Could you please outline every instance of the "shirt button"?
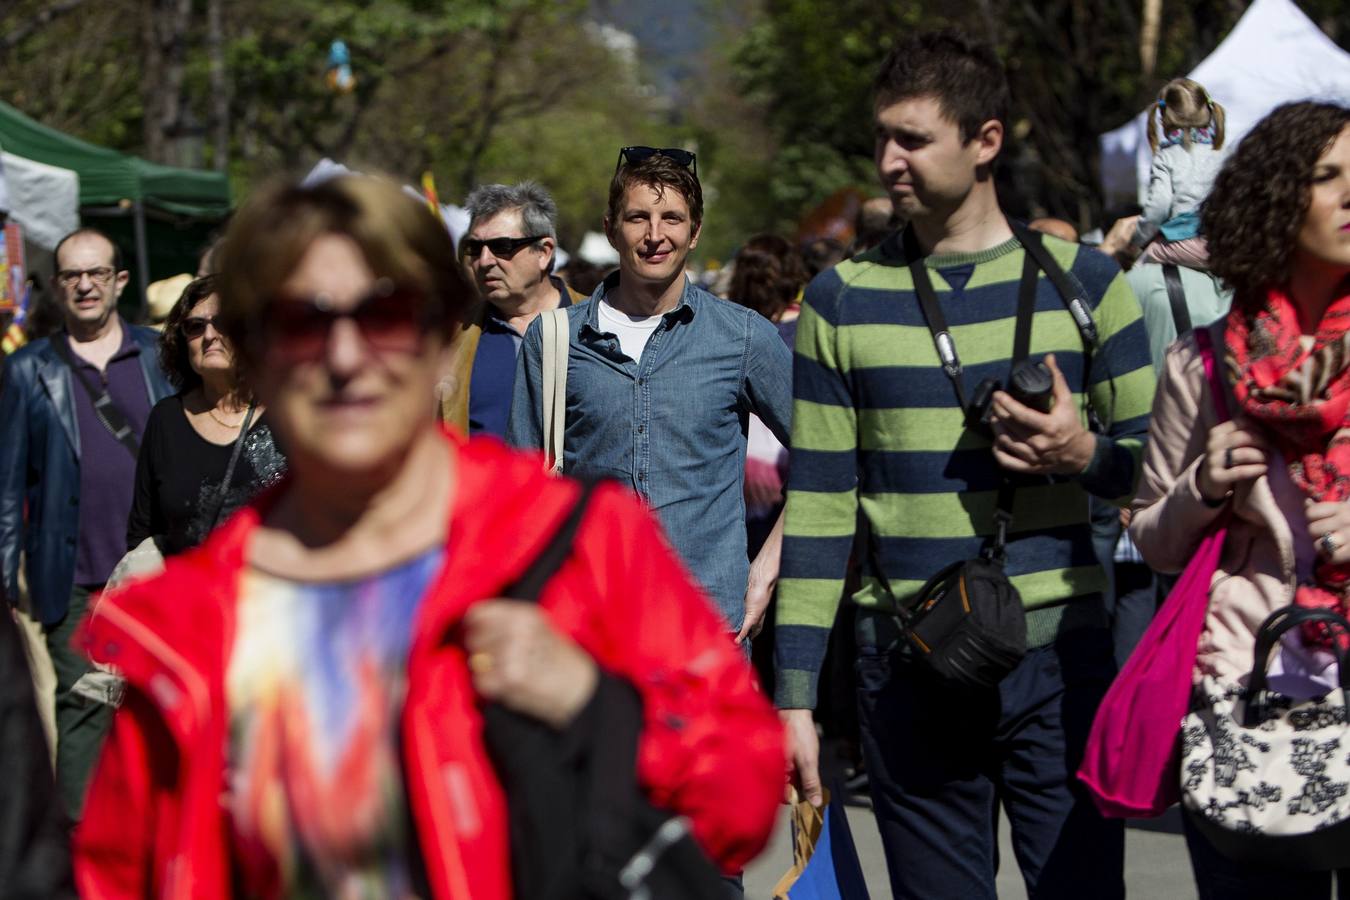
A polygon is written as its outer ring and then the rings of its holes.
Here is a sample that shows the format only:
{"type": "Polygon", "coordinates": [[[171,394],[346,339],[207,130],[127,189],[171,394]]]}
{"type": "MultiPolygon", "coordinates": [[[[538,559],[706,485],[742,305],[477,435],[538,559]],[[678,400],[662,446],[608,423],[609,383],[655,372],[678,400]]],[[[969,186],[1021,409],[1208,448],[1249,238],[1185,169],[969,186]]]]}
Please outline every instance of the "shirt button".
{"type": "Polygon", "coordinates": [[[644,481],[645,483],[646,477],[645,473],[639,473],[638,477],[639,481],[644,481]]]}
{"type": "Polygon", "coordinates": [[[637,430],[639,434],[645,433],[645,424],[639,424],[637,430]]]}

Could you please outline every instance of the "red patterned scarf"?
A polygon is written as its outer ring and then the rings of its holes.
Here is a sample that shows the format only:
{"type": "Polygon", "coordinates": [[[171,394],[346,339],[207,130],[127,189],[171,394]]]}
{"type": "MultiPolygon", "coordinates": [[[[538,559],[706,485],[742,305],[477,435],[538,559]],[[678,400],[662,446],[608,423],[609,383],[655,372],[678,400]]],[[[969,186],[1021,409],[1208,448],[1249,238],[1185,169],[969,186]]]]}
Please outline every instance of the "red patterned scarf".
{"type": "MultiPolygon", "coordinates": [[[[1253,312],[1233,307],[1226,324],[1227,369],[1239,406],[1247,416],[1261,425],[1284,456],[1293,482],[1313,501],[1345,501],[1350,498],[1350,419],[1350,294],[1337,298],[1327,309],[1317,327],[1312,347],[1305,349],[1298,310],[1282,290],[1271,290],[1261,308],[1253,312]]],[[[1314,583],[1298,587],[1294,603],[1305,607],[1330,609],[1350,615],[1350,564],[1333,565],[1323,562],[1316,567],[1314,583]]],[[[1330,634],[1324,625],[1315,623],[1303,631],[1305,642],[1317,646],[1331,646],[1330,634]]],[[[1295,540],[1307,540],[1307,536],[1295,534],[1295,540]]]]}

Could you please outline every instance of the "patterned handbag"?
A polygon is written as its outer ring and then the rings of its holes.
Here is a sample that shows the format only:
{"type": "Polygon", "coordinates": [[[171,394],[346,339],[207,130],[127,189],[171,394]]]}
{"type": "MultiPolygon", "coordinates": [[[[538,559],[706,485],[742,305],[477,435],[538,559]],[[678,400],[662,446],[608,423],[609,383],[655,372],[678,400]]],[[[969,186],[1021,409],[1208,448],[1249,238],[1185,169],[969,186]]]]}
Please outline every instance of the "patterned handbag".
{"type": "Polygon", "coordinates": [[[1320,621],[1350,636],[1350,622],[1331,610],[1287,606],[1272,613],[1257,632],[1254,665],[1244,687],[1221,684],[1207,675],[1193,692],[1192,709],[1182,724],[1182,804],[1196,827],[1218,851],[1232,858],[1291,869],[1320,870],[1350,867],[1350,725],[1347,721],[1347,700],[1350,696],[1350,655],[1338,649],[1340,691],[1299,701],[1271,689],[1266,675],[1269,658],[1284,633],[1307,622],[1320,621]]]}

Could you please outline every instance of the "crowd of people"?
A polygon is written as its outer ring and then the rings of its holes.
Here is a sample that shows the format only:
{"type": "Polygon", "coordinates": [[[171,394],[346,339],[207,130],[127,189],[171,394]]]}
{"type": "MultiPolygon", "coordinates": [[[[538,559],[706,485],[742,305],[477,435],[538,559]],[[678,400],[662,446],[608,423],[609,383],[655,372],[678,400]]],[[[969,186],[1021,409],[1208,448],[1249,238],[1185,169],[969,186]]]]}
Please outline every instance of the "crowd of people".
{"type": "MultiPolygon", "coordinates": [[[[1266,616],[1288,605],[1350,614],[1350,458],[1350,107],[1313,101],[1280,106],[1232,148],[1221,103],[1186,78],[1162,89],[1149,126],[1156,157],[1143,214],[1118,222],[1100,249],[1081,244],[1070,222],[1006,218],[993,179],[1008,128],[1009,89],[991,48],[948,31],[908,37],[890,53],[874,79],[875,170],[887,197],[864,207],[853,247],[799,246],[769,233],[745,240],[722,298],[687,277],[706,213],[695,153],[677,148],[623,147],[600,215],[619,264],[586,293],[555,271],[558,207],[540,183],[480,185],[468,195],[469,228],[458,244],[430,210],[381,178],[354,175],[255,190],[156,331],[117,312],[128,277],[112,239],[83,227],[57,246],[51,286],[64,327],[8,356],[0,386],[0,589],[15,613],[0,622],[4,738],[16,776],[0,789],[0,895],[43,897],[741,897],[743,867],[765,847],[786,787],[822,804],[820,722],[856,743],[895,898],[994,898],[1000,809],[1031,898],[1124,897],[1124,822],[1103,815],[1076,776],[1098,705],[1205,533],[1229,522],[1193,675],[1211,693],[1242,690],[1266,616]],[[1208,346],[1220,355],[1223,397],[1206,377],[1208,346]]],[[[1331,896],[1333,869],[1294,870],[1227,854],[1188,807],[1185,833],[1200,897],[1331,896]]],[[[1338,683],[1336,634],[1309,624],[1280,651],[1314,698],[1338,683]]]]}

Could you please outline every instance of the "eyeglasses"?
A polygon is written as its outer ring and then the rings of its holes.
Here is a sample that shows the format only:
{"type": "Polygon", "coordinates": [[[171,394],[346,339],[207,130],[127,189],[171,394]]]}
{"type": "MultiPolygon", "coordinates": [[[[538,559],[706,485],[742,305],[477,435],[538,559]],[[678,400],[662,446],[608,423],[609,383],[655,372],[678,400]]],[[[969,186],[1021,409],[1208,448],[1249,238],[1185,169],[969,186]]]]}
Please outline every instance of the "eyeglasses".
{"type": "Polygon", "coordinates": [[[179,327],[183,336],[190,340],[202,337],[205,333],[208,326],[214,326],[218,335],[220,332],[215,315],[207,317],[189,317],[182,320],[179,327]]]}
{"type": "Polygon", "coordinates": [[[678,148],[656,148],[645,146],[622,147],[619,152],[619,159],[616,165],[616,172],[624,165],[636,165],[654,156],[659,156],[667,158],[679,165],[691,170],[692,174],[697,175],[696,153],[678,148]]]}
{"type": "Polygon", "coordinates": [[[461,253],[470,260],[479,258],[484,247],[488,249],[494,257],[505,259],[513,258],[521,249],[541,239],[547,235],[538,235],[515,238],[503,237],[484,240],[469,238],[465,238],[461,244],[461,253]]]}
{"type": "Polygon", "coordinates": [[[57,274],[58,281],[65,287],[73,287],[79,284],[83,277],[87,275],[93,282],[106,283],[111,280],[116,273],[115,268],[108,266],[100,266],[87,269],[77,270],[60,270],[57,274]]]}
{"type": "Polygon", "coordinates": [[[396,285],[390,278],[380,278],[373,289],[348,310],[336,311],[328,295],[319,295],[312,298],[278,298],[269,305],[265,335],[266,349],[274,349],[291,361],[313,360],[323,356],[333,326],[339,319],[348,319],[354,323],[367,343],[377,352],[412,353],[417,352],[425,332],[440,321],[435,305],[428,303],[421,291],[396,285]]]}

